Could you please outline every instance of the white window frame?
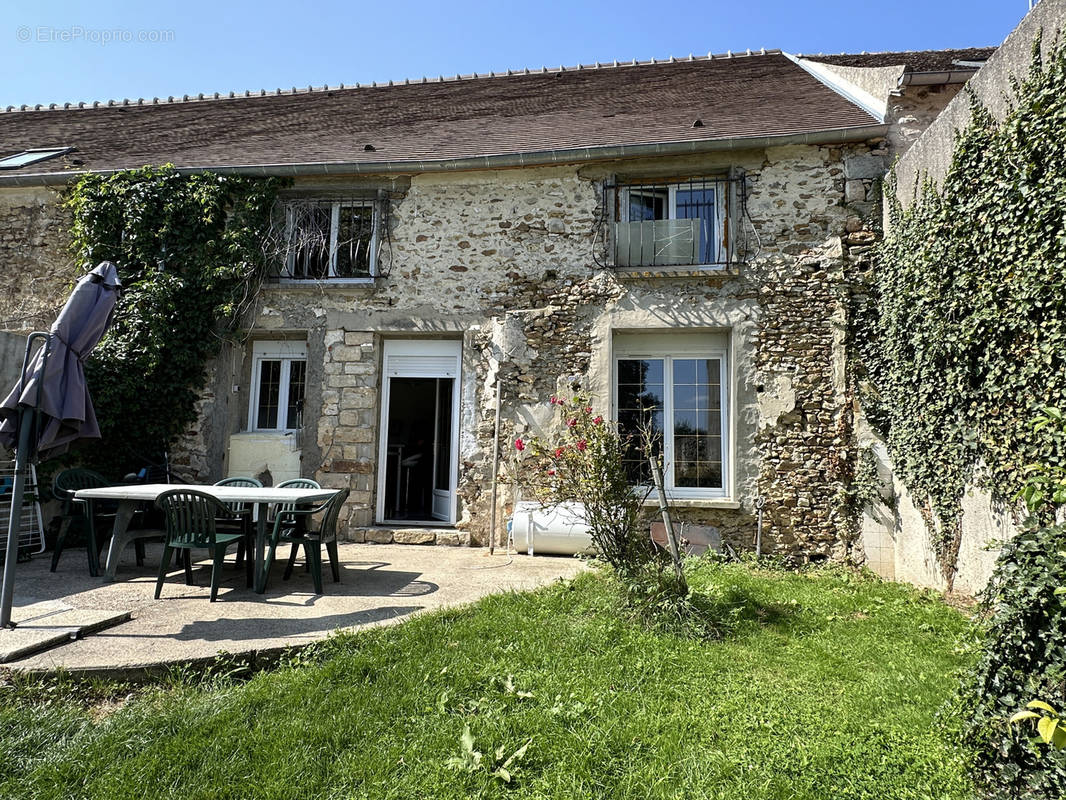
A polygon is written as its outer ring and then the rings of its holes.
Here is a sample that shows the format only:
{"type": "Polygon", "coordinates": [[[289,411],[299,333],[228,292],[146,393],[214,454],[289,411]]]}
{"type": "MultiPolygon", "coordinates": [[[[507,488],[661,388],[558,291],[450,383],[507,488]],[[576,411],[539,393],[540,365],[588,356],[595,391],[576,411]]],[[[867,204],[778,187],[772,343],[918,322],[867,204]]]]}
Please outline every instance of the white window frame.
{"type": "MultiPolygon", "coordinates": [[[[731,374],[729,367],[728,334],[713,331],[668,333],[654,332],[643,334],[630,332],[616,334],[612,362],[611,391],[615,422],[618,414],[619,404],[618,392],[620,369],[619,362],[625,360],[648,359],[660,359],[664,362],[663,379],[664,390],[663,407],[663,480],[668,497],[680,499],[720,499],[729,497],[731,484],[730,405],[731,374]],[[675,359],[715,359],[720,361],[720,393],[722,482],[721,488],[676,487],[674,469],[674,404],[673,361],[675,359]]],[[[644,491],[651,487],[642,486],[637,488],[644,491]]]]}
{"type": "MultiPolygon", "coordinates": [[[[617,187],[619,208],[619,218],[615,224],[626,224],[643,220],[630,220],[630,193],[649,194],[657,190],[667,189],[667,207],[665,220],[677,220],[677,191],[689,186],[689,181],[661,182],[663,183],[621,184],[617,187]]],[[[715,195],[715,217],[713,234],[715,238],[715,251],[719,257],[717,261],[690,265],[694,267],[720,267],[728,262],[720,260],[723,253],[728,254],[728,248],[725,241],[729,220],[726,214],[729,186],[729,175],[709,175],[692,179],[696,181],[704,180],[713,184],[715,195]]],[[[671,268],[669,265],[635,265],[634,268],[655,267],[671,268]]]]}
{"type": "MultiPolygon", "coordinates": [[[[306,343],[301,341],[255,341],[252,348],[251,387],[249,394],[249,405],[247,430],[251,432],[282,432],[298,430],[295,426],[289,426],[287,403],[291,365],[295,361],[307,362],[307,352],[306,343]],[[278,426],[271,428],[258,428],[258,410],[261,391],[261,372],[262,362],[268,360],[281,360],[278,405],[278,426]]],[[[305,368],[305,392],[306,388],[306,366],[305,368]]]]}
{"type": "MultiPolygon", "coordinates": [[[[337,200],[332,202],[324,201],[317,205],[330,208],[329,260],[327,278],[318,280],[327,280],[331,283],[346,284],[371,284],[378,275],[378,252],[380,220],[380,204],[371,197],[364,200],[356,199],[337,200]],[[340,277],[337,273],[337,255],[341,208],[357,208],[371,207],[372,211],[372,231],[370,245],[369,270],[370,274],[366,277],[340,277]]],[[[296,277],[294,273],[296,255],[291,246],[294,224],[294,206],[289,204],[286,208],[286,254],[285,273],[281,276],[282,282],[297,284],[316,279],[296,277]]]]}

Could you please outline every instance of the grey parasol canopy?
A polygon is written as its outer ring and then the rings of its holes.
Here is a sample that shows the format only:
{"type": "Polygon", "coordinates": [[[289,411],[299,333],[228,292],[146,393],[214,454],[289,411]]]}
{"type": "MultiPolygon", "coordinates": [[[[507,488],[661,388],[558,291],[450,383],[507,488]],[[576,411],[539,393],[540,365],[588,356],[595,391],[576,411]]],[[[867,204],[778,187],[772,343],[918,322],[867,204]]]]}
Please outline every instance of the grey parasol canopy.
{"type": "Polygon", "coordinates": [[[47,458],[64,453],[72,442],[81,438],[99,438],[100,431],[87,388],[83,363],[105,332],[110,323],[121,284],[114,264],[105,260],[80,280],[50,330],[47,345],[39,350],[20,380],[0,406],[0,446],[15,448],[20,408],[37,408],[40,413],[37,440],[30,445],[36,458],[47,458]]]}

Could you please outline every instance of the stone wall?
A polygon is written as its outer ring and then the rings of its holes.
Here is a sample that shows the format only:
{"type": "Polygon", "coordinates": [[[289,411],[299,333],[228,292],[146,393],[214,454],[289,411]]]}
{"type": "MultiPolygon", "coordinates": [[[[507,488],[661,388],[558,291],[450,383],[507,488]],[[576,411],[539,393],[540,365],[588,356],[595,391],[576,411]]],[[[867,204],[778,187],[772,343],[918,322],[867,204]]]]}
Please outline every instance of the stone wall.
{"type": "MultiPolygon", "coordinates": [[[[578,167],[417,176],[392,192],[390,242],[384,259],[391,273],[371,286],[274,287],[264,292],[252,326],[257,336],[306,330],[310,351],[321,353],[321,395],[309,407],[305,444],[312,440],[318,452],[304,464],[323,484],[352,489],[346,519],[353,538],[482,543],[488,538],[496,378],[502,387],[502,443],[543,428],[551,412],[545,401],[575,375],[592,390],[598,404],[610,411],[610,341],[615,330],[658,328],[728,331],[732,339],[733,459],[730,498],[683,503],[678,512],[687,521],[717,524],[733,547],[750,549],[754,532],[754,498],[766,498],[764,549],[804,559],[854,556],[853,523],[840,515],[839,499],[854,452],[844,363],[842,283],[847,259],[861,256],[875,236],[867,222],[880,217],[871,165],[884,163],[884,141],[845,148],[796,146],[704,157],[578,167]],[[462,338],[464,352],[461,411],[458,532],[393,533],[374,529],[382,343],[389,337],[462,338]],[[647,177],[716,173],[728,168],[745,172],[747,185],[746,262],[740,269],[692,275],[628,276],[598,267],[593,257],[603,178],[635,171],[647,177]]],[[[498,494],[500,528],[512,498],[508,484],[498,494]]]]}
{"type": "MultiPolygon", "coordinates": [[[[680,503],[677,514],[686,521],[715,524],[736,549],[751,549],[757,496],[765,499],[764,549],[799,559],[862,558],[854,540],[856,524],[843,513],[840,498],[852,471],[855,451],[844,349],[846,273],[877,237],[870,220],[879,220],[877,180],[888,151],[885,140],[843,147],[796,146],[637,162],[369,179],[390,194],[390,227],[381,258],[389,273],[369,285],[266,286],[240,340],[226,347],[212,365],[199,409],[201,420],[173,449],[172,462],[189,479],[209,482],[225,475],[228,436],[246,428],[251,344],[257,339],[298,338],[308,343],[308,382],[302,443],[303,474],[352,492],[343,520],[348,536],[386,540],[397,534],[373,529],[377,485],[382,345],[390,337],[454,338],[463,341],[457,530],[400,534],[402,540],[458,544],[488,540],[495,386],[502,386],[503,425],[499,441],[542,428],[550,413],[545,401],[576,375],[610,413],[612,339],[616,331],[681,329],[729,333],[732,463],[727,498],[680,503]],[[656,179],[727,171],[745,175],[746,213],[738,222],[746,248],[740,268],[704,273],[631,276],[598,266],[595,255],[602,181],[613,174],[656,179]]],[[[27,274],[50,280],[50,290],[21,288],[24,311],[42,313],[52,295],[61,299],[73,267],[55,255],[64,251],[61,217],[44,191],[1,195],[34,246],[16,252],[27,274]]],[[[500,529],[513,496],[505,485],[498,494],[500,529]]],[[[316,190],[311,182],[300,182],[295,190],[316,190]]],[[[331,187],[354,185],[334,178],[331,187]]]]}
{"type": "Polygon", "coordinates": [[[935,120],[962,89],[965,84],[944,84],[940,85],[907,85],[899,95],[889,96],[885,120],[891,125],[888,135],[890,158],[903,155],[935,120]]]}
{"type": "Polygon", "coordinates": [[[0,330],[22,332],[48,328],[65,302],[70,290],[82,271],[69,255],[67,229],[71,221],[68,213],[57,205],[58,196],[54,191],[42,188],[0,191],[0,264],[0,330]]]}

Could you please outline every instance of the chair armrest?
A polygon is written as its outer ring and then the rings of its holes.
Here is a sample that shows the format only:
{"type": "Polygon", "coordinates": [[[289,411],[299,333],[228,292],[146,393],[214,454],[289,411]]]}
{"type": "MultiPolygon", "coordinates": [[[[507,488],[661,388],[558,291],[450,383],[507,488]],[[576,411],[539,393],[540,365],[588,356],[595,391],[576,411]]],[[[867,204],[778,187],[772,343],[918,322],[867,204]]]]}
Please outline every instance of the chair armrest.
{"type": "Polygon", "coordinates": [[[333,502],[334,498],[332,497],[327,500],[315,508],[297,509],[283,509],[276,512],[272,536],[276,537],[283,526],[283,521],[287,518],[292,518],[293,523],[301,517],[308,517],[326,510],[329,505],[333,502]]]}
{"type": "Polygon", "coordinates": [[[334,499],[330,498],[315,508],[305,509],[285,509],[277,512],[277,516],[279,517],[287,515],[312,515],[324,511],[334,499]]]}

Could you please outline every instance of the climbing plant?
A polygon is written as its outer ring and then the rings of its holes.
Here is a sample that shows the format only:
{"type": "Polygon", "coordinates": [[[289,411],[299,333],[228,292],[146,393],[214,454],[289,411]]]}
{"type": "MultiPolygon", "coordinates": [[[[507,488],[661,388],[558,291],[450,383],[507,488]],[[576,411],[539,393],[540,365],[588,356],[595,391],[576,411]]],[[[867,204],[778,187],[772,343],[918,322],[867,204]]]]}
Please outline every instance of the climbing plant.
{"type": "Polygon", "coordinates": [[[86,366],[87,376],[102,433],[102,445],[83,448],[80,458],[106,473],[120,474],[160,455],[163,448],[195,421],[195,404],[205,379],[205,365],[227,334],[234,330],[259,286],[266,260],[263,247],[280,180],[210,174],[182,175],[169,166],[82,177],[68,191],[64,204],[72,212],[71,247],[76,259],[88,265],[109,259],[117,265],[124,289],[115,311],[114,323],[86,366]]]}
{"type": "Polygon", "coordinates": [[[1013,87],[1013,107],[1000,123],[974,98],[971,125],[957,136],[952,162],[939,190],[927,181],[904,210],[891,181],[886,189],[891,225],[877,253],[867,292],[855,308],[853,333],[858,352],[863,404],[875,425],[884,433],[896,468],[936,531],[936,550],[946,576],[951,579],[958,550],[962,498],[968,485],[985,486],[996,500],[1009,501],[1020,491],[1028,463],[1066,464],[1064,445],[1026,423],[1042,405],[1066,407],[1066,175],[1066,52],[1056,44],[1044,60],[1037,40],[1029,73],[1013,87]]]}
{"type": "MultiPolygon", "coordinates": [[[[1066,525],[1061,514],[1066,505],[1066,467],[1039,462],[1031,466],[1019,497],[1030,513],[1019,534],[1004,546],[984,595],[984,628],[975,665],[963,674],[956,708],[964,721],[962,740],[967,746],[977,780],[988,788],[991,798],[1063,797],[1066,792],[1066,730],[1057,711],[1066,699],[1066,605],[1066,525]],[[1033,746],[1029,731],[1011,724],[1027,718],[1039,719],[1036,733],[1056,747],[1033,746]]],[[[1059,408],[1046,408],[1028,427],[1066,444],[1066,418],[1059,408]]]]}

